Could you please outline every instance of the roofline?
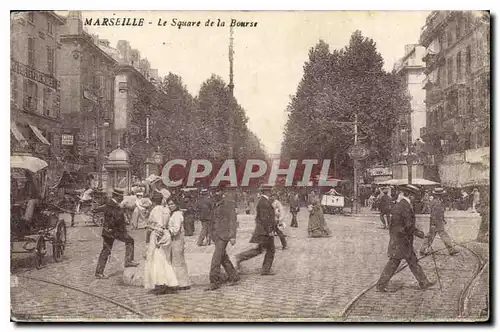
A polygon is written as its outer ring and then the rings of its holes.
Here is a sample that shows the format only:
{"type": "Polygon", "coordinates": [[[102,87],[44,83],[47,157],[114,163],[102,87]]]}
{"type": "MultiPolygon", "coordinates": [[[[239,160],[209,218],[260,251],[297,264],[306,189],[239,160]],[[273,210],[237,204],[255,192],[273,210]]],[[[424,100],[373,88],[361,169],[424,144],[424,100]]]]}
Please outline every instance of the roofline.
{"type": "Polygon", "coordinates": [[[83,34],[79,34],[77,35],[61,35],[60,38],[60,43],[64,43],[63,39],[80,39],[86,42],[96,49],[97,49],[100,54],[104,56],[104,58],[116,65],[117,61],[112,57],[104,51],[97,45],[94,43],[91,37],[83,34]]]}
{"type": "Polygon", "coordinates": [[[66,19],[63,17],[57,14],[53,11],[43,11],[43,13],[45,13],[51,16],[57,20],[58,22],[59,20],[60,25],[64,25],[66,23],[66,19]]]}

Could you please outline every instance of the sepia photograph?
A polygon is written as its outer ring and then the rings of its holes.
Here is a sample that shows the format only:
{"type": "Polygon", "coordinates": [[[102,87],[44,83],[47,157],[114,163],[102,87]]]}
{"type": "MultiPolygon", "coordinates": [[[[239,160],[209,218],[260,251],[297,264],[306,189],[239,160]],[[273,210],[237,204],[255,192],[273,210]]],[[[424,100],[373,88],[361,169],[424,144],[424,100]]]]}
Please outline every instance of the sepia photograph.
{"type": "Polygon", "coordinates": [[[480,10],[373,11],[146,11],[24,10],[10,12],[10,320],[19,323],[62,322],[311,322],[357,323],[422,322],[486,323],[491,320],[490,230],[491,46],[490,11],[480,10]]]}

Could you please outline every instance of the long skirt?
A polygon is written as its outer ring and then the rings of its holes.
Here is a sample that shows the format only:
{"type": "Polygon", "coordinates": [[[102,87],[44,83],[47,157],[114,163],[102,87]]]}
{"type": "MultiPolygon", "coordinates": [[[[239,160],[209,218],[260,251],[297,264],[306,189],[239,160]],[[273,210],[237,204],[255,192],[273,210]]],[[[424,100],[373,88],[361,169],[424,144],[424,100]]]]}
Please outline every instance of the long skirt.
{"type": "Polygon", "coordinates": [[[316,209],[310,213],[308,227],[308,237],[329,237],[331,236],[331,232],[329,228],[327,226],[322,211],[320,211],[316,209]]]}
{"type": "Polygon", "coordinates": [[[144,280],[144,287],[147,289],[153,289],[157,286],[179,287],[179,284],[172,263],[172,245],[170,244],[156,248],[156,237],[153,232],[150,237],[145,265],[144,280]]]}
{"type": "Polygon", "coordinates": [[[189,277],[187,264],[186,264],[184,252],[185,248],[184,238],[182,232],[176,236],[172,238],[172,265],[180,287],[187,287],[191,285],[189,277]]]}

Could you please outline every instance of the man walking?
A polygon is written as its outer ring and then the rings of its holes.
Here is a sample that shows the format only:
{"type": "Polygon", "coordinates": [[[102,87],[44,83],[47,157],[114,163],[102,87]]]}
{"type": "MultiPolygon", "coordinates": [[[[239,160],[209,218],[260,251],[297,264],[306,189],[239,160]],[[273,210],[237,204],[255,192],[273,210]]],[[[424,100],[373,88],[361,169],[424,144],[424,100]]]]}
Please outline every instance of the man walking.
{"type": "Polygon", "coordinates": [[[237,262],[237,268],[239,269],[241,262],[248,260],[261,254],[265,251],[264,261],[262,266],[261,275],[274,275],[275,273],[271,271],[272,264],[274,259],[275,251],[274,238],[273,234],[275,231],[275,213],[272,205],[272,201],[269,196],[272,187],[264,186],[260,190],[261,194],[256,207],[256,226],[252,237],[249,243],[256,243],[258,244],[257,248],[247,250],[241,253],[236,256],[237,262]]]}
{"type": "Polygon", "coordinates": [[[443,200],[443,196],[447,193],[443,188],[436,188],[432,193],[434,197],[433,202],[430,207],[430,220],[429,231],[425,238],[424,243],[420,250],[420,255],[426,255],[432,244],[437,233],[441,239],[444,243],[447,248],[450,255],[455,255],[459,252],[453,245],[452,241],[450,237],[446,231],[444,226],[446,222],[444,218],[444,214],[445,210],[443,200]]]}
{"type": "Polygon", "coordinates": [[[215,243],[215,249],[213,253],[211,264],[209,277],[210,281],[210,285],[207,290],[217,290],[225,280],[221,275],[221,264],[229,278],[229,285],[235,285],[240,279],[238,273],[231,262],[227,253],[226,249],[229,241],[234,246],[236,241],[237,216],[235,202],[228,197],[225,193],[223,187],[219,187],[216,194],[216,202],[214,206],[213,219],[213,233],[212,238],[215,243]]]}
{"type": "Polygon", "coordinates": [[[213,201],[209,195],[208,189],[202,189],[200,193],[201,197],[198,203],[199,218],[201,222],[202,228],[197,241],[197,246],[211,245],[211,232],[212,216],[214,205],[213,201]]]}
{"type": "Polygon", "coordinates": [[[280,239],[282,246],[282,250],[285,250],[287,247],[287,243],[286,236],[283,231],[285,227],[284,219],[285,213],[283,206],[279,200],[277,191],[273,190],[271,194],[271,199],[275,214],[275,231],[280,239]]]}
{"type": "Polygon", "coordinates": [[[406,260],[411,271],[417,280],[421,289],[424,290],[435,284],[435,282],[429,282],[422,268],[417,261],[417,257],[413,249],[413,239],[414,235],[423,239],[424,233],[415,227],[415,213],[413,209],[410,196],[418,194],[419,190],[417,187],[408,184],[400,187],[400,191],[399,200],[395,206],[389,226],[390,239],[388,249],[388,254],[389,260],[384,269],[376,285],[377,290],[381,292],[388,292],[392,291],[386,288],[388,284],[400,264],[401,260],[406,260]]]}
{"type": "Polygon", "coordinates": [[[380,219],[382,223],[382,228],[387,229],[390,224],[391,212],[392,204],[391,199],[388,194],[388,190],[384,188],[383,193],[383,194],[380,198],[379,203],[380,215],[380,219]]]}
{"type": "Polygon", "coordinates": [[[134,267],[139,265],[139,263],[134,262],[134,240],[128,233],[126,227],[126,222],[124,213],[118,204],[123,200],[124,192],[115,188],[112,193],[112,197],[106,204],[104,208],[104,222],[102,231],[103,247],[98,259],[95,275],[96,279],[104,279],[108,278],[104,274],[104,270],[115,240],[124,241],[126,250],[125,255],[125,267],[134,267]]]}
{"type": "Polygon", "coordinates": [[[300,209],[299,206],[299,197],[297,193],[296,192],[292,192],[290,196],[289,202],[290,208],[290,212],[292,216],[291,225],[289,226],[297,228],[298,227],[297,216],[298,213],[300,209]]]}

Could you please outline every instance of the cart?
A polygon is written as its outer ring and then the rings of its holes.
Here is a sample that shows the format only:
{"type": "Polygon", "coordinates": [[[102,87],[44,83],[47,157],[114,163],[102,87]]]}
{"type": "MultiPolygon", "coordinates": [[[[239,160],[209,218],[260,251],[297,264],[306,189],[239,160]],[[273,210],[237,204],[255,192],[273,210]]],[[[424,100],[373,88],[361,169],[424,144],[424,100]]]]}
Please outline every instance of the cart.
{"type": "Polygon", "coordinates": [[[35,268],[40,269],[43,264],[44,258],[47,253],[47,242],[52,245],[52,254],[56,263],[62,260],[66,244],[66,225],[63,219],[59,219],[59,210],[46,199],[47,173],[47,163],[41,159],[28,155],[11,156],[11,254],[18,253],[34,253],[35,268]]]}
{"type": "Polygon", "coordinates": [[[337,192],[333,189],[322,195],[321,200],[321,205],[323,209],[324,213],[331,213],[335,214],[337,213],[341,214],[343,213],[343,209],[345,205],[345,201],[344,196],[342,196],[337,192]]]}
{"type": "Polygon", "coordinates": [[[106,193],[100,188],[92,187],[92,199],[88,201],[81,201],[81,197],[85,190],[91,187],[93,176],[88,172],[86,173],[81,170],[76,172],[72,172],[64,171],[61,177],[57,183],[52,189],[57,192],[57,198],[53,199],[53,204],[62,212],[70,215],[71,219],[71,226],[75,225],[75,215],[81,216],[86,225],[98,226],[102,226],[104,218],[103,212],[95,212],[101,209],[97,209],[106,203],[106,193]]]}

